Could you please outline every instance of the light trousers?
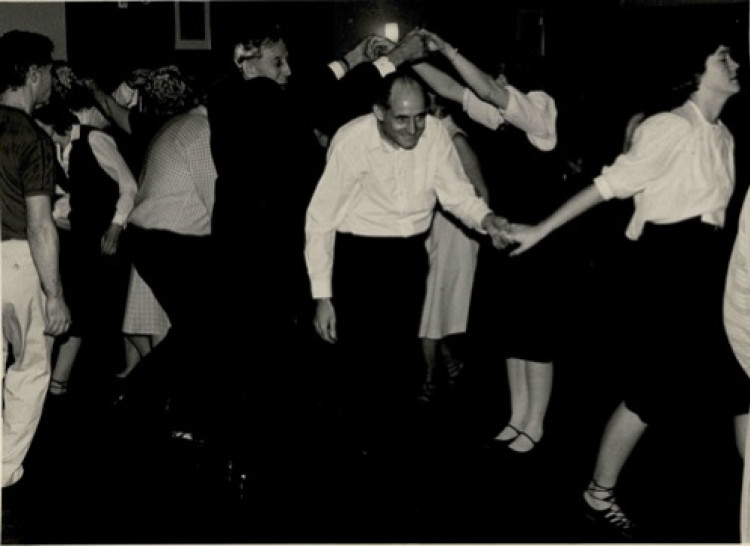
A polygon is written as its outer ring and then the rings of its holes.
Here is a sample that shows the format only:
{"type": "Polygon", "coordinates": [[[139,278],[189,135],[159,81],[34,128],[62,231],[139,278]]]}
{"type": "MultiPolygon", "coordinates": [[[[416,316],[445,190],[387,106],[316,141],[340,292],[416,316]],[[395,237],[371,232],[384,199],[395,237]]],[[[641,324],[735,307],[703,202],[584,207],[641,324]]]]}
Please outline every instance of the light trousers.
{"type": "Polygon", "coordinates": [[[45,335],[45,301],[37,271],[32,258],[28,242],[18,240],[2,241],[2,297],[3,365],[2,388],[3,403],[2,416],[2,486],[6,487],[18,481],[23,474],[23,463],[39,423],[50,380],[51,370],[51,354],[53,338],[45,335]],[[10,358],[9,349],[12,353],[12,364],[10,358]]]}

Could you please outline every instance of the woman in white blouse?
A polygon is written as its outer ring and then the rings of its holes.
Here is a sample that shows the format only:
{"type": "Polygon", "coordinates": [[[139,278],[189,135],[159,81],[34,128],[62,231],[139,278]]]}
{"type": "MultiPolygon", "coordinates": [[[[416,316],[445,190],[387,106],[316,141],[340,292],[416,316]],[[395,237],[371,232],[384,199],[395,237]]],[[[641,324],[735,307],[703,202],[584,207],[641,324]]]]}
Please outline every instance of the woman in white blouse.
{"type": "Polygon", "coordinates": [[[719,119],[726,101],[740,90],[737,78],[737,65],[723,41],[713,40],[710,44],[696,36],[673,65],[690,57],[687,50],[696,51],[695,65],[689,67],[688,100],[673,110],[648,117],[634,130],[632,146],[588,186],[535,226],[512,225],[510,237],[520,245],[512,253],[521,255],[555,230],[595,205],[612,198],[634,198],[635,210],[624,235],[634,243],[634,260],[614,292],[626,291],[631,309],[615,309],[615,313],[624,319],[618,329],[623,343],[613,353],[628,350],[627,380],[624,384],[624,399],[611,416],[602,437],[593,476],[583,495],[586,516],[625,536],[632,536],[634,524],[617,504],[614,491],[621,470],[649,424],[657,420],[678,421],[693,411],[712,411],[726,401],[721,398],[733,365],[721,327],[721,297],[726,266],[725,211],[734,187],[734,145],[732,135],[719,119]]]}

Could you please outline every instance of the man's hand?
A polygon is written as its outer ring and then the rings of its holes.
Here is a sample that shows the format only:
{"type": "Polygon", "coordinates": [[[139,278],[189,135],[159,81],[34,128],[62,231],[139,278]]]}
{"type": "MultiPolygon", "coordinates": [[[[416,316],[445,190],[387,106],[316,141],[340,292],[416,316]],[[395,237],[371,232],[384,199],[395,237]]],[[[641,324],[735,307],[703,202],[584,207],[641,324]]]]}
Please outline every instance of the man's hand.
{"type": "Polygon", "coordinates": [[[492,240],[493,246],[499,249],[503,249],[509,245],[512,241],[509,235],[509,233],[511,226],[507,219],[497,216],[493,212],[486,215],[482,221],[482,227],[485,229],[492,240]]]}
{"type": "Polygon", "coordinates": [[[325,341],[329,343],[336,343],[337,339],[336,324],[336,316],[334,307],[330,298],[321,298],[316,300],[317,304],[313,324],[318,335],[325,341]]]}
{"type": "Polygon", "coordinates": [[[112,223],[105,233],[103,235],[101,239],[101,253],[104,255],[113,255],[117,252],[120,233],[122,232],[123,226],[118,224],[112,223]]]}
{"type": "Polygon", "coordinates": [[[350,69],[363,62],[369,62],[373,61],[392,50],[396,45],[385,37],[373,34],[368,36],[360,42],[351,50],[343,56],[350,69]]]}
{"type": "Polygon", "coordinates": [[[395,48],[396,44],[389,39],[385,37],[377,35],[371,35],[366,40],[364,55],[366,61],[374,61],[387,54],[395,48]]]}
{"type": "Polygon", "coordinates": [[[427,56],[428,52],[427,43],[423,35],[424,30],[417,28],[406,34],[393,50],[388,53],[389,60],[397,67],[404,63],[417,61],[427,56]]]}
{"type": "Polygon", "coordinates": [[[63,334],[68,330],[71,324],[71,319],[69,310],[62,296],[54,296],[46,298],[45,314],[46,322],[45,335],[56,336],[63,334]]]}

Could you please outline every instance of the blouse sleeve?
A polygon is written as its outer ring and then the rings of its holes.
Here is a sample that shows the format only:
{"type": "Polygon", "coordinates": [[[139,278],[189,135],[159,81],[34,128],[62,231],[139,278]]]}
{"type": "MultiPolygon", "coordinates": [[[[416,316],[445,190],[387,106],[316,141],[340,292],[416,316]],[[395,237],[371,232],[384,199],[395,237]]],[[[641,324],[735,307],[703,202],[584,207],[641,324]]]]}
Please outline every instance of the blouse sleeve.
{"type": "Polygon", "coordinates": [[[640,192],[651,182],[663,176],[677,165],[683,145],[690,133],[690,122],[676,114],[670,113],[661,113],[646,119],[635,131],[632,145],[628,152],[619,155],[612,165],[605,167],[594,182],[604,199],[621,198],[628,198],[640,192]]]}
{"type": "Polygon", "coordinates": [[[543,91],[534,91],[524,94],[511,86],[507,86],[509,94],[509,101],[506,109],[502,111],[495,105],[482,100],[472,91],[468,88],[464,90],[462,105],[464,110],[470,119],[492,130],[496,130],[501,124],[507,122],[525,132],[530,142],[537,148],[543,151],[549,151],[555,148],[557,140],[556,129],[557,112],[554,99],[543,91]]]}

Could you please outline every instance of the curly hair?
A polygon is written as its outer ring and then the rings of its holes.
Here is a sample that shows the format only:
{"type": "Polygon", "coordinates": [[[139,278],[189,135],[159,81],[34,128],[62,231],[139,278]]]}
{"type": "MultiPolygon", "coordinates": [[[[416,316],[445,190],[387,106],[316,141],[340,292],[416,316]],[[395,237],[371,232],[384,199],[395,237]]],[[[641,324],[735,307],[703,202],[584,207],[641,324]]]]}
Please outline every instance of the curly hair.
{"type": "Polygon", "coordinates": [[[144,104],[147,109],[159,115],[170,116],[185,112],[197,104],[197,95],[192,80],[185,75],[174,64],[155,69],[148,76],[142,89],[144,104]]]}

